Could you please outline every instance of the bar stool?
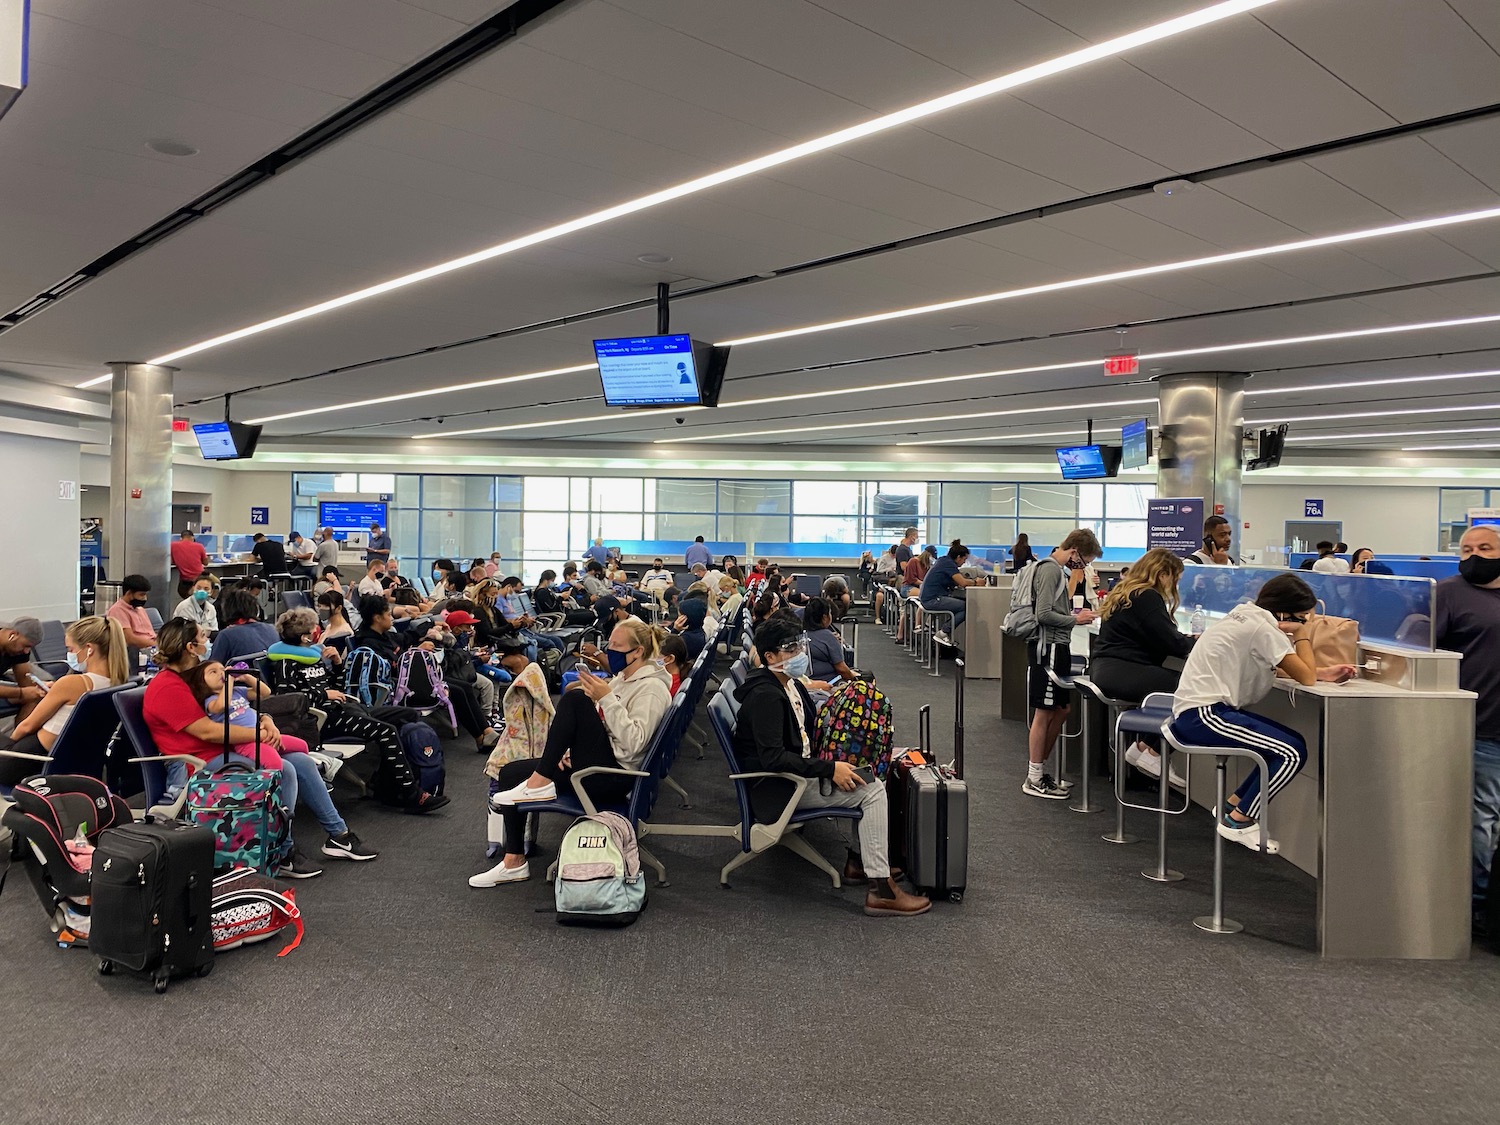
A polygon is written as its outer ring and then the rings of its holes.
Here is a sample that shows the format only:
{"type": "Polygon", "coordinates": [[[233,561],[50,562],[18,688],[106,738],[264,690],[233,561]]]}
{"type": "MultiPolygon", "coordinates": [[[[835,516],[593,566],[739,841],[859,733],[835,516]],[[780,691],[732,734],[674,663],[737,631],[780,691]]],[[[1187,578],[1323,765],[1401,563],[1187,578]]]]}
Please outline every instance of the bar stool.
{"type": "MultiPolygon", "coordinates": [[[[1173,882],[1183,880],[1183,874],[1167,867],[1167,817],[1184,813],[1192,802],[1185,794],[1182,808],[1171,809],[1168,799],[1170,788],[1170,744],[1163,742],[1162,771],[1157,805],[1153,806],[1127,801],[1124,794],[1124,732],[1159,735],[1172,718],[1172,693],[1152,693],[1134,710],[1122,712],[1116,720],[1115,745],[1115,795],[1121,809],[1118,824],[1123,828],[1123,808],[1127,807],[1156,813],[1158,817],[1157,840],[1157,861],[1154,869],[1141,871],[1142,876],[1155,882],[1173,882]]],[[[1188,777],[1190,781],[1191,758],[1188,777]]]]}
{"type": "MultiPolygon", "coordinates": [[[[1077,674],[1072,677],[1072,683],[1080,693],[1083,763],[1082,781],[1079,798],[1068,806],[1071,811],[1085,814],[1102,811],[1103,806],[1092,802],[1090,798],[1091,751],[1095,741],[1092,718],[1092,709],[1083,698],[1085,694],[1103,706],[1111,720],[1123,709],[1136,706],[1134,702],[1107,697],[1095,683],[1085,675],[1077,674]]],[[[1117,812],[1117,837],[1123,836],[1123,808],[1117,812]]],[[[1123,840],[1111,840],[1107,834],[1104,838],[1112,842],[1127,842],[1123,840]]]]}
{"type": "Polygon", "coordinates": [[[956,627],[953,623],[954,611],[946,610],[924,609],[924,632],[927,654],[931,658],[923,662],[930,670],[930,675],[936,677],[941,675],[939,668],[939,648],[937,637],[939,631],[945,632],[951,640],[953,632],[956,627]],[[948,618],[949,626],[947,630],[938,630],[936,618],[948,618]]]}
{"type": "Polygon", "coordinates": [[[921,656],[920,649],[919,630],[926,625],[918,625],[918,619],[921,612],[920,600],[915,596],[909,596],[903,600],[904,611],[907,615],[904,630],[906,635],[905,648],[908,655],[920,660],[925,659],[921,656]]]}
{"type": "MultiPolygon", "coordinates": [[[[1226,839],[1218,830],[1227,802],[1227,759],[1232,756],[1248,758],[1260,770],[1263,783],[1272,775],[1265,756],[1247,748],[1191,745],[1181,742],[1173,735],[1169,722],[1162,725],[1163,743],[1188,756],[1199,754],[1211,755],[1215,758],[1216,784],[1213,883],[1213,911],[1211,915],[1197,917],[1192,921],[1195,927],[1210,933],[1235,933],[1244,929],[1240,922],[1226,918],[1223,913],[1224,852],[1226,839]]],[[[1270,837],[1266,815],[1269,802],[1264,802],[1259,823],[1260,851],[1269,854],[1276,850],[1270,837]]],[[[1165,753],[1163,763],[1165,776],[1165,753]]]]}
{"type": "MultiPolygon", "coordinates": [[[[1071,784],[1064,781],[1062,777],[1066,763],[1066,751],[1069,744],[1080,737],[1082,733],[1083,716],[1080,710],[1078,727],[1071,731],[1065,728],[1060,732],[1057,744],[1057,764],[1058,782],[1068,788],[1072,788],[1071,784]]],[[[1074,677],[1081,675],[1087,667],[1087,660],[1080,656],[1073,656],[1069,677],[1063,677],[1050,667],[1045,668],[1045,673],[1050,681],[1064,691],[1075,691],[1074,677]]],[[[1028,700],[1030,695],[1029,680],[1037,665],[1029,663],[1027,672],[1028,680],[1028,700]]],[[[1028,714],[1028,727],[1031,716],[1028,714]]]]}

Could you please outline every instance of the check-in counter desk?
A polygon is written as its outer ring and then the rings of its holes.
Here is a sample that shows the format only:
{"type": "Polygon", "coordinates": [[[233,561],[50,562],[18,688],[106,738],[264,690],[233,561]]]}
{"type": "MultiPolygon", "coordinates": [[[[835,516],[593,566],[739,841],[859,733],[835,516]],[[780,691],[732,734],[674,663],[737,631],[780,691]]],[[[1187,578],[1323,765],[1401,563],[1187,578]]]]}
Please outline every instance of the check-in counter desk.
{"type": "MultiPolygon", "coordinates": [[[[1308,746],[1308,764],[1269,805],[1266,824],[1281,846],[1280,855],[1318,880],[1318,945],[1323,956],[1351,958],[1466,959],[1470,950],[1472,750],[1476,696],[1457,687],[1459,655],[1446,652],[1418,652],[1374,644],[1361,644],[1362,677],[1341,685],[1320,683],[1304,688],[1284,679],[1254,710],[1301,733],[1308,746]]],[[[1207,810],[1215,801],[1212,759],[1193,758],[1191,798],[1207,810]]],[[[1229,758],[1230,786],[1237,785],[1251,768],[1244,758],[1229,758]]]]}

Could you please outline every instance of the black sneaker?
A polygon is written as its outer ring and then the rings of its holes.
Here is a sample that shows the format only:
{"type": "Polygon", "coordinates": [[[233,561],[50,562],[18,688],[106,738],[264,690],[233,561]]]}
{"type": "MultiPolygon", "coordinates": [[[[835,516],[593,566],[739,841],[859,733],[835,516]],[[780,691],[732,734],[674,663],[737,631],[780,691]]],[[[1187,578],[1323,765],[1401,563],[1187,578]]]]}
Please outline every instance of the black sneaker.
{"type": "Polygon", "coordinates": [[[377,859],[379,852],[367,846],[351,831],[347,831],[341,835],[331,835],[321,849],[323,855],[333,858],[357,861],[367,861],[377,859]]]}
{"type": "Polygon", "coordinates": [[[1069,796],[1069,790],[1059,785],[1050,775],[1044,774],[1039,781],[1034,782],[1029,778],[1023,783],[1022,792],[1028,795],[1045,799],[1062,800],[1069,796]]]}
{"type": "Polygon", "coordinates": [[[416,805],[408,806],[404,811],[415,814],[423,814],[433,812],[447,805],[451,799],[445,795],[428,794],[424,792],[416,805]]]}
{"type": "Polygon", "coordinates": [[[323,873],[322,869],[314,865],[299,851],[294,851],[290,860],[282,865],[277,872],[277,877],[285,879],[309,879],[317,877],[323,873]]]}

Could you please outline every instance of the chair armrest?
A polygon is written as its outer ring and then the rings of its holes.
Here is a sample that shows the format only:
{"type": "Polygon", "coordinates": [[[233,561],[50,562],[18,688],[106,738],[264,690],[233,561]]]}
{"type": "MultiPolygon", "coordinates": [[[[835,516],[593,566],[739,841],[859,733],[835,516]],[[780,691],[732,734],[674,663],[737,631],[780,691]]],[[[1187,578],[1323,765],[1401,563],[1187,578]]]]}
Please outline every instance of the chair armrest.
{"type": "Polygon", "coordinates": [[[320,734],[327,720],[328,716],[327,712],[315,707],[309,707],[308,710],[310,715],[314,718],[316,726],[320,734]]]}
{"type": "Polygon", "coordinates": [[[37,755],[11,750],[0,750],[0,756],[40,762],[46,762],[51,760],[50,755],[37,755]]]}
{"type": "Polygon", "coordinates": [[[574,792],[588,815],[596,815],[598,811],[581,782],[586,778],[602,774],[636,777],[646,777],[650,775],[645,771],[631,770],[615,767],[587,767],[570,774],[569,780],[574,792]]]}
{"type": "Polygon", "coordinates": [[[730,780],[738,781],[766,778],[778,778],[790,781],[794,784],[794,792],[776,820],[771,825],[763,825],[752,821],[750,828],[750,844],[752,852],[760,852],[775,845],[784,833],[802,797],[816,778],[782,772],[755,771],[746,773],[730,774],[730,780]]]}
{"type": "MultiPolygon", "coordinates": [[[[178,760],[197,763],[201,766],[205,759],[193,755],[179,754],[158,754],[144,757],[134,757],[126,760],[130,763],[146,763],[158,761],[165,761],[178,760]]],[[[230,753],[234,753],[233,748],[230,753]]],[[[208,755],[213,757],[218,755],[208,755]]]]}

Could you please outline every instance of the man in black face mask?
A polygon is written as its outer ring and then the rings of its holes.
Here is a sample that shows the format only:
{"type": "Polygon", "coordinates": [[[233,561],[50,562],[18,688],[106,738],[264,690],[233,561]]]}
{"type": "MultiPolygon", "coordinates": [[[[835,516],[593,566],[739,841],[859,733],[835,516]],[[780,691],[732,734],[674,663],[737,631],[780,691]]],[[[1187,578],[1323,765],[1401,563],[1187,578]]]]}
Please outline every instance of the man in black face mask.
{"type": "Polygon", "coordinates": [[[153,646],[156,641],[156,634],[145,611],[151,587],[149,580],[140,574],[126,575],[122,580],[120,598],[106,611],[106,615],[121,624],[127,645],[132,649],[144,649],[153,646]]]}
{"type": "Polygon", "coordinates": [[[1475,526],[1465,533],[1459,544],[1459,575],[1437,584],[1435,634],[1438,647],[1463,653],[1459,676],[1461,688],[1477,693],[1474,763],[1473,842],[1474,915],[1477,930],[1482,931],[1494,854],[1500,839],[1500,527],[1475,526]]]}

